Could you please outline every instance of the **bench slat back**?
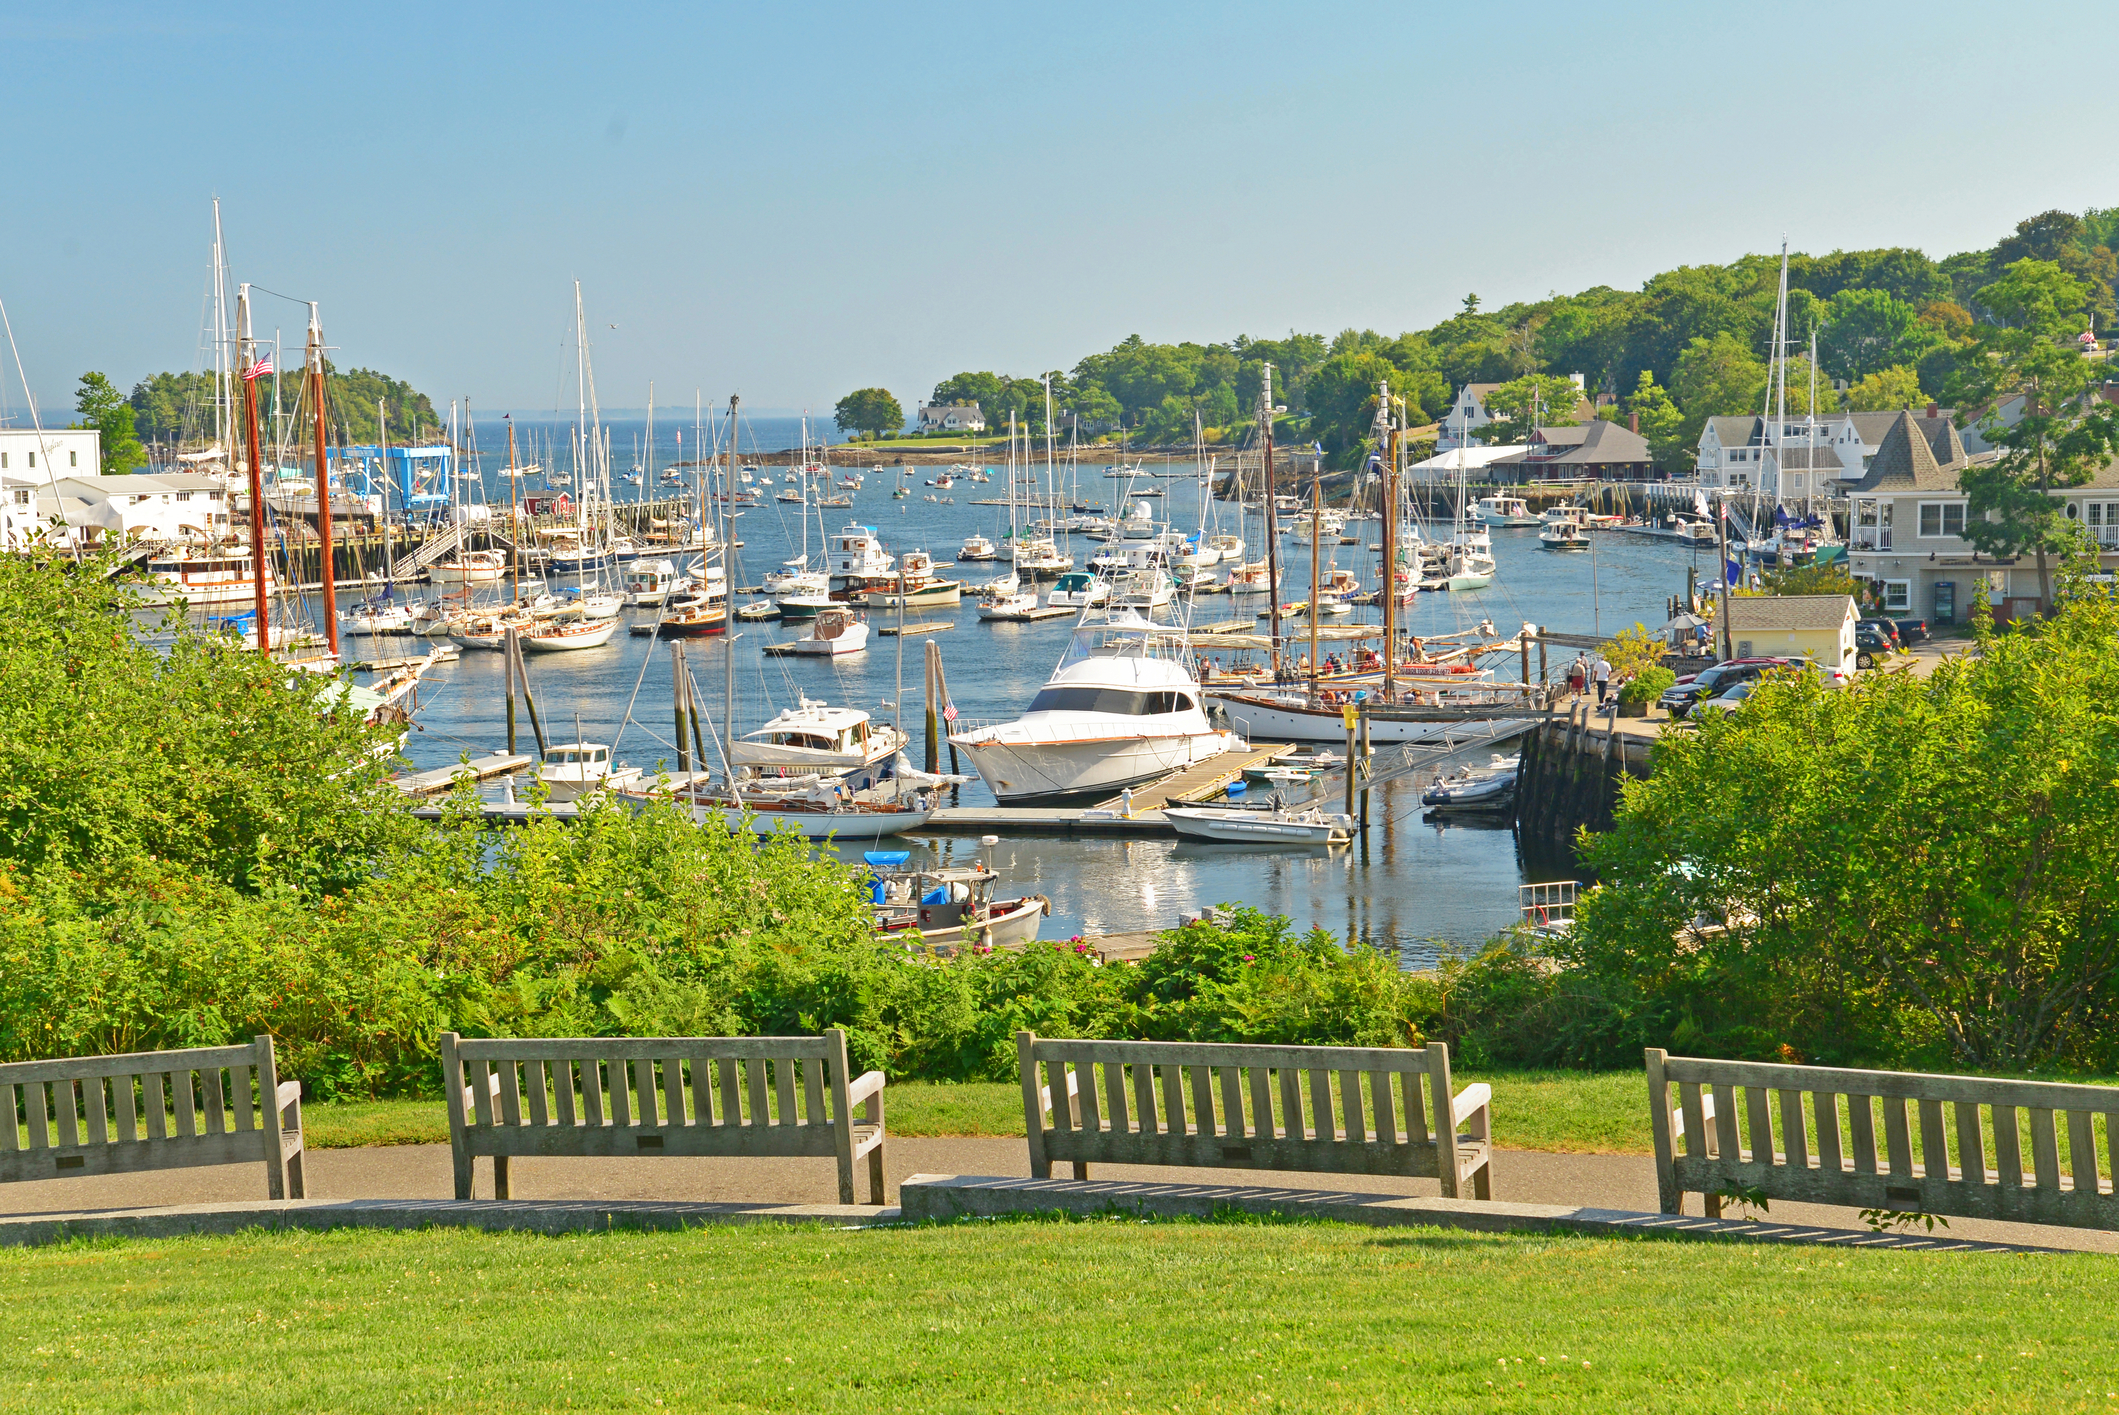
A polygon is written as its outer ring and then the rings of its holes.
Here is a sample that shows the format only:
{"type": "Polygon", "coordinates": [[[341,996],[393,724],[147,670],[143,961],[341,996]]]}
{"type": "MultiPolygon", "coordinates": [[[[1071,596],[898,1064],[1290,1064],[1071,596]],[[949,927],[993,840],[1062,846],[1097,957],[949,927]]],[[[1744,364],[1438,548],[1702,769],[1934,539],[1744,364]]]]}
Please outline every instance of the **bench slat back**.
{"type": "Polygon", "coordinates": [[[1034,1163],[1057,1161],[1179,1165],[1438,1177],[1454,1190],[1455,1165],[1439,1161],[1436,1137],[1455,1148],[1447,1045],[1436,1043],[1422,1049],[1312,1047],[1040,1039],[1022,1032],[1017,1036],[1034,1163]]]}
{"type": "Polygon", "coordinates": [[[827,1154],[835,1152],[836,1124],[851,1120],[843,1030],[812,1037],[465,1039],[444,1033],[441,1050],[453,1129],[484,1153],[684,1153],[827,1154]],[[626,1132],[632,1140],[613,1145],[611,1132],[626,1132]]]}
{"type": "Polygon", "coordinates": [[[281,1153],[275,1101],[277,1081],[270,1037],[259,1037],[251,1044],[0,1064],[0,1182],[120,1173],[259,1160],[277,1168],[281,1153]]]}
{"type": "Polygon", "coordinates": [[[1646,1059],[1663,1212],[1680,1213],[1684,1191],[1717,1196],[1730,1187],[1761,1190],[1770,1198],[1875,1209],[2097,1228],[2119,1228],[2119,1199],[2112,1176],[2119,1171],[2119,1087],[1682,1058],[1649,1048],[1646,1059]],[[2029,1171],[2022,1141],[2026,1126],[2030,1137],[2029,1171]]]}

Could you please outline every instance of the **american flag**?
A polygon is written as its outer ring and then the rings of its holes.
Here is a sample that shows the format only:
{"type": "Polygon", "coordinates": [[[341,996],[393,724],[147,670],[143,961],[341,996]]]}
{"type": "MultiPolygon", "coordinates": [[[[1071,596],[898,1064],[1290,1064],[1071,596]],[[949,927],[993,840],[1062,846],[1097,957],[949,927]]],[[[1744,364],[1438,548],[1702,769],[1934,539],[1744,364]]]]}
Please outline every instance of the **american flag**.
{"type": "Polygon", "coordinates": [[[255,363],[251,367],[243,376],[246,382],[273,373],[272,355],[266,354],[255,363]]]}

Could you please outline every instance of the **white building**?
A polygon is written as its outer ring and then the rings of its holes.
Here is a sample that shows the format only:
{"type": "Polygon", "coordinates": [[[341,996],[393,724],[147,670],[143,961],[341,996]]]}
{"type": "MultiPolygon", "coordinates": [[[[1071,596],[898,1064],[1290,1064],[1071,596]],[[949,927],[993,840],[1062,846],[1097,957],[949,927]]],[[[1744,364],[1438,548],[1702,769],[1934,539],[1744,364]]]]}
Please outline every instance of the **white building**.
{"type": "MultiPolygon", "coordinates": [[[[1439,422],[1436,448],[1438,452],[1449,452],[1459,447],[1481,445],[1480,431],[1492,421],[1486,403],[1491,393],[1502,385],[1497,382],[1463,384],[1452,406],[1439,422]]],[[[1584,375],[1577,373],[1570,376],[1578,392],[1577,404],[1572,413],[1572,421],[1579,424],[1591,421],[1595,416],[1595,408],[1582,393],[1585,389],[1584,375]]],[[[1546,420],[1557,424],[1559,420],[1551,416],[1552,410],[1546,410],[1546,420]]]]}
{"type": "Polygon", "coordinates": [[[943,405],[923,404],[919,409],[918,430],[922,432],[942,431],[972,433],[984,431],[986,424],[979,405],[943,405]]]}
{"type": "MultiPolygon", "coordinates": [[[[111,541],[206,541],[229,531],[230,506],[226,489],[218,477],[197,473],[32,477],[27,470],[25,453],[23,471],[0,472],[0,545],[16,549],[40,539],[49,544],[91,546],[111,541]]],[[[53,453],[39,450],[39,468],[53,453]]]]}
{"type": "Polygon", "coordinates": [[[23,479],[47,482],[54,476],[100,473],[100,431],[72,429],[37,431],[33,429],[0,428],[0,475],[12,481],[23,479]]]}

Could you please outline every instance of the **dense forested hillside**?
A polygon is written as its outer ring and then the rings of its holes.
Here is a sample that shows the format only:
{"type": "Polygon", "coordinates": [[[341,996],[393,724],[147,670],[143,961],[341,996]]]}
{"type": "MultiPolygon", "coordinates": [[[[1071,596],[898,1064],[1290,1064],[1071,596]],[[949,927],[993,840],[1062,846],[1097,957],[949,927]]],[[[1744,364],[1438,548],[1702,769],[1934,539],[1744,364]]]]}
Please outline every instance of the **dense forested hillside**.
{"type": "MultiPolygon", "coordinates": [[[[1757,409],[1764,385],[1779,274],[1779,255],[1760,254],[1723,265],[1686,266],[1656,275],[1635,291],[1604,287],[1491,309],[1469,294],[1460,312],[1432,328],[1389,336],[1370,329],[1209,343],[1149,344],[1136,336],[1051,375],[1056,415],[1156,442],[1189,441],[1195,420],[1237,436],[1253,414],[1262,364],[1275,366],[1275,402],[1289,407],[1293,434],[1318,441],[1341,465],[1355,458],[1373,416],[1376,382],[1387,378],[1414,426],[1438,420],[1461,384],[1581,373],[1591,394],[1610,395],[1612,417],[1636,412],[1660,462],[1680,465],[1706,417],[1757,409]]],[[[1790,370],[1791,397],[1800,405],[1808,400],[1810,335],[1816,333],[1820,406],[1887,409],[1950,396],[1960,352],[1979,325],[2000,319],[1981,295],[2019,261],[2046,265],[2066,314],[2103,332],[2113,325],[2119,207],[2031,216],[1991,248],[1935,259],[1909,247],[1790,256],[1790,337],[1803,357],[1790,370]]],[[[966,372],[935,387],[934,402],[979,402],[993,424],[1013,410],[1034,428],[1043,426],[1043,395],[1038,378],[966,372]]]]}
{"type": "MultiPolygon", "coordinates": [[[[369,369],[339,370],[327,364],[331,439],[373,444],[379,437],[378,401],[382,401],[389,418],[389,434],[396,443],[409,440],[423,427],[430,436],[439,423],[431,400],[405,382],[369,369]]],[[[212,438],[215,377],[211,372],[160,373],[142,379],[134,386],[129,399],[138,435],[143,442],[162,445],[198,443],[212,438]]],[[[303,397],[299,366],[283,370],[280,391],[283,409],[293,409],[303,397]]],[[[270,383],[260,382],[261,398],[270,399],[270,383]]]]}

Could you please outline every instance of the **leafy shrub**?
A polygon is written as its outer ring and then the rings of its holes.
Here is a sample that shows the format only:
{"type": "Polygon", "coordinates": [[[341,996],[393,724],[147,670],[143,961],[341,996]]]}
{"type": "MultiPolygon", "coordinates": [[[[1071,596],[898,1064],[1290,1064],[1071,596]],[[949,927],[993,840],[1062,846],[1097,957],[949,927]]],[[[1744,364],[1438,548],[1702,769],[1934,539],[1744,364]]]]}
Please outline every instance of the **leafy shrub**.
{"type": "Polygon", "coordinates": [[[1658,666],[1643,669],[1620,687],[1619,697],[1622,702],[1633,705],[1657,701],[1661,695],[1676,683],[1677,675],[1670,669],[1658,666]]]}

